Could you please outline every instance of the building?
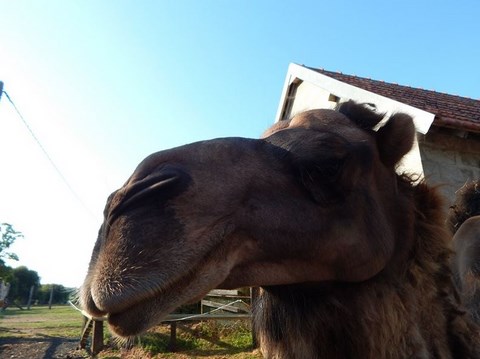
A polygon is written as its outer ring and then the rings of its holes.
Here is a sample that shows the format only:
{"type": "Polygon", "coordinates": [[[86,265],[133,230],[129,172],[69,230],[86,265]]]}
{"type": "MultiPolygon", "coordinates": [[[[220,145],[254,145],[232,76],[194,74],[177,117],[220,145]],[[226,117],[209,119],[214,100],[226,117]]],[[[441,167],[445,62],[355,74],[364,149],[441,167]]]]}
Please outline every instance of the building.
{"type": "Polygon", "coordinates": [[[448,200],[452,201],[456,190],[469,180],[480,178],[480,101],[464,97],[411,87],[318,69],[311,68],[290,63],[275,121],[287,120],[296,113],[313,108],[333,108],[339,103],[350,99],[364,103],[373,104],[377,111],[389,114],[396,112],[406,112],[412,116],[417,130],[417,140],[411,152],[406,156],[402,169],[424,176],[428,184],[441,185],[441,189],[448,200]]]}

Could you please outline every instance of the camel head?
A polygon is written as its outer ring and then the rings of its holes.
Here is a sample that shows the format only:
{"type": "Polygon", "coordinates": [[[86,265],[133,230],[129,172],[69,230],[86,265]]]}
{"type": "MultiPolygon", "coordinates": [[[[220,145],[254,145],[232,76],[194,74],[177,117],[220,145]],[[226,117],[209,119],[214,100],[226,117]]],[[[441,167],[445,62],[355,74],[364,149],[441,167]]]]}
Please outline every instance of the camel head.
{"type": "Polygon", "coordinates": [[[480,215],[480,179],[478,180],[468,181],[460,188],[455,193],[455,198],[454,203],[450,206],[447,218],[447,225],[453,235],[467,219],[471,217],[480,215]]]}
{"type": "Polygon", "coordinates": [[[402,221],[400,213],[411,213],[407,208],[410,202],[399,199],[395,166],[412,145],[415,132],[411,118],[402,114],[393,115],[378,131],[372,130],[383,117],[362,106],[348,102],[337,111],[324,109],[304,112],[287,121],[281,121],[268,130],[261,139],[227,138],[199,142],[152,154],[141,162],[127,182],[109,197],[85,281],[81,290],[82,307],[93,316],[108,316],[109,325],[113,332],[121,336],[135,335],[160,322],[170,312],[182,304],[197,300],[214,288],[234,288],[246,286],[271,286],[338,281],[347,282],[364,281],[389,268],[399,248],[408,246],[408,237],[398,241],[398,233],[411,233],[412,219],[402,221]]]}

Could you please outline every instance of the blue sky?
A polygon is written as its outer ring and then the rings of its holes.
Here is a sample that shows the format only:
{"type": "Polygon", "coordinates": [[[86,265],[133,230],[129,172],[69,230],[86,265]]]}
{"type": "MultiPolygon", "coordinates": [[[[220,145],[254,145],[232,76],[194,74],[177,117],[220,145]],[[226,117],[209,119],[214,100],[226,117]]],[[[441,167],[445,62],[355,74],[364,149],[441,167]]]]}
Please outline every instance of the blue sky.
{"type": "Polygon", "coordinates": [[[9,262],[12,266],[24,265],[39,272],[43,282],[77,286],[81,284],[95,239],[106,197],[126,180],[140,160],[150,153],[197,140],[230,136],[258,137],[274,120],[288,64],[292,62],[360,76],[480,99],[480,68],[480,4],[477,0],[465,1],[186,1],[107,0],[103,1],[27,0],[0,0],[0,80],[37,137],[76,193],[72,194],[41,151],[5,97],[0,100],[0,222],[9,222],[26,235],[11,248],[20,256],[20,262],[9,262]]]}

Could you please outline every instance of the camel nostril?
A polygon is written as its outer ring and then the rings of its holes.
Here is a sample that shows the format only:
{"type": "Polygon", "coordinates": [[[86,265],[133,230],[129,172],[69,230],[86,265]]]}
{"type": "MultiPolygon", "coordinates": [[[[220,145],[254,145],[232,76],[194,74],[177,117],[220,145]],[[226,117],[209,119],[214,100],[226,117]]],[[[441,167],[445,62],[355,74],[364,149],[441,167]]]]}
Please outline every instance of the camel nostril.
{"type": "Polygon", "coordinates": [[[110,213],[110,221],[112,221],[118,214],[147,196],[160,189],[165,189],[167,188],[178,179],[178,175],[171,173],[161,173],[163,174],[148,177],[131,185],[127,185],[124,190],[122,198],[115,204],[110,213]]]}
{"type": "Polygon", "coordinates": [[[148,176],[140,180],[129,183],[122,189],[118,191],[113,199],[109,214],[107,217],[107,222],[110,226],[122,212],[138,204],[142,205],[142,201],[147,197],[156,198],[160,200],[167,200],[173,197],[178,193],[182,191],[189,181],[189,176],[181,170],[168,168],[148,176]]]}
{"type": "Polygon", "coordinates": [[[144,198],[154,192],[160,190],[166,190],[174,183],[180,178],[179,173],[171,171],[167,171],[151,176],[149,176],[142,180],[131,185],[126,188],[125,196],[119,204],[118,209],[123,209],[144,198]]]}

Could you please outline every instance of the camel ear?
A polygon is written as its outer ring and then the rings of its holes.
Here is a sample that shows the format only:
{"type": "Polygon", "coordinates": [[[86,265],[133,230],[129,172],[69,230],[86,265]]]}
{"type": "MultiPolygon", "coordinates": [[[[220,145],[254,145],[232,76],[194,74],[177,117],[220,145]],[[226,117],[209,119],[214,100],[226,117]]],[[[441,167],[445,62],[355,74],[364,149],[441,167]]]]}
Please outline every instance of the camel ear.
{"type": "Polygon", "coordinates": [[[401,113],[397,113],[391,117],[385,125],[378,130],[377,135],[377,142],[381,160],[386,166],[391,167],[398,163],[398,162],[405,154],[409,152],[413,145],[415,136],[415,127],[412,118],[408,115],[401,113]]]}

